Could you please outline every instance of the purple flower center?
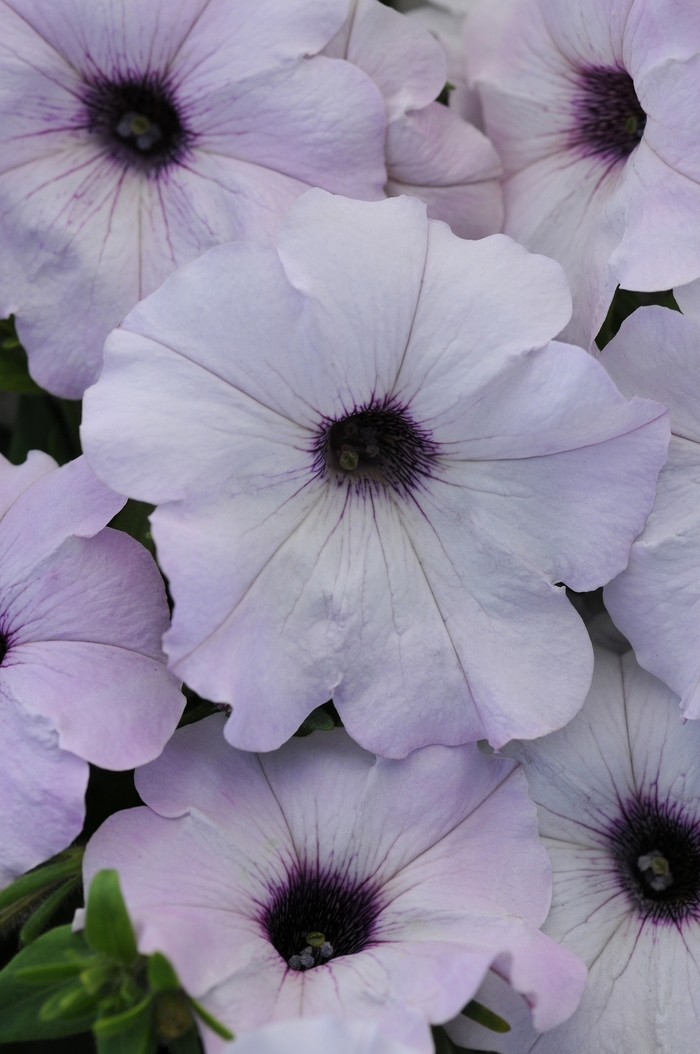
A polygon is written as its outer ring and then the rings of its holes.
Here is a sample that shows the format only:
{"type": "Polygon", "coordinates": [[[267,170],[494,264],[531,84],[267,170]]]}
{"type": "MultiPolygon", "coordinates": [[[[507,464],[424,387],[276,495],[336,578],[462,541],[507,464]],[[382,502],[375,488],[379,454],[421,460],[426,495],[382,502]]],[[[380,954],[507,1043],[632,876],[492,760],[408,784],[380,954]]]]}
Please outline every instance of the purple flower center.
{"type": "Polygon", "coordinates": [[[9,641],[4,632],[0,632],[0,666],[4,661],[5,657],[7,654],[9,647],[9,641]]]}
{"type": "Polygon", "coordinates": [[[639,102],[631,76],[623,68],[591,67],[580,72],[578,91],[574,100],[574,124],[570,146],[582,150],[585,156],[599,156],[614,163],[624,161],[638,145],[645,129],[646,115],[639,102]]]}
{"type": "Polygon", "coordinates": [[[423,476],[430,476],[438,454],[438,448],[429,433],[414,423],[407,410],[390,399],[380,402],[373,401],[339,420],[326,422],[319,434],[315,451],[319,467],[340,482],[373,482],[401,491],[412,490],[423,476]]]}
{"type": "Polygon", "coordinates": [[[700,820],[687,817],[678,803],[659,802],[651,799],[632,799],[624,805],[621,816],[614,824],[610,832],[610,844],[622,885],[641,916],[657,923],[678,923],[689,917],[700,919],[700,820]]]}
{"type": "Polygon", "coordinates": [[[292,969],[305,970],[321,964],[331,958],[358,953],[371,942],[380,908],[379,896],[375,887],[368,882],[353,882],[346,875],[319,871],[313,868],[298,867],[281,886],[271,889],[271,900],[262,913],[261,923],[275,949],[292,969]]]}
{"type": "Polygon", "coordinates": [[[84,98],[87,130],[97,137],[109,155],[126,166],[152,175],[182,159],[191,140],[176,104],[174,94],[164,77],[154,74],[138,77],[132,76],[114,80],[100,79],[89,83],[84,98]]]}

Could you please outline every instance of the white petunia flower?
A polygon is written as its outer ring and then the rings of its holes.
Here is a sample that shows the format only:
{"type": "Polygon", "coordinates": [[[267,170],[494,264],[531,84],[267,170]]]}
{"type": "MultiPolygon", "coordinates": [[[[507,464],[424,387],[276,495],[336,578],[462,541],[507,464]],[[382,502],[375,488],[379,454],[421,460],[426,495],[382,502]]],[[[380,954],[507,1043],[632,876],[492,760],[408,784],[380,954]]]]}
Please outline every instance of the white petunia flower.
{"type": "Polygon", "coordinates": [[[554,900],[543,930],[586,961],[590,977],[579,1009],[566,1023],[544,1035],[537,1035],[529,1024],[527,1010],[503,982],[492,974],[476,996],[514,1025],[511,1032],[500,1037],[461,1017],[447,1027],[455,1041],[471,1049],[523,1054],[696,1054],[700,1003],[700,724],[684,723],[673,693],[637,664],[631,651],[621,657],[602,651],[597,654],[593,686],[584,707],[569,726],[537,742],[509,746],[506,751],[522,760],[540,816],[540,832],[553,862],[554,900]]]}
{"type": "Polygon", "coordinates": [[[668,438],[667,413],[656,403],[622,397],[601,365],[581,349],[550,342],[569,317],[571,299],[560,267],[499,235],[476,242],[460,241],[444,224],[426,221],[425,206],[412,197],[363,204],[312,190],[290,211],[275,249],[240,243],[218,248],[172,278],[133,312],[107,342],[104,375],[86,395],[82,436],[93,470],[116,490],[159,505],[151,524],[175,601],[174,619],[165,644],[173,669],[206,698],[234,704],[226,735],[241,749],[271,750],[291,736],[308,712],[332,696],[352,737],[375,753],[399,757],[428,742],[454,744],[485,737],[495,744],[546,733],[568,721],[582,704],[590,682],[593,655],[584,626],[567,600],[562,581],[576,590],[593,590],[621,571],[651,505],[668,438]]]}

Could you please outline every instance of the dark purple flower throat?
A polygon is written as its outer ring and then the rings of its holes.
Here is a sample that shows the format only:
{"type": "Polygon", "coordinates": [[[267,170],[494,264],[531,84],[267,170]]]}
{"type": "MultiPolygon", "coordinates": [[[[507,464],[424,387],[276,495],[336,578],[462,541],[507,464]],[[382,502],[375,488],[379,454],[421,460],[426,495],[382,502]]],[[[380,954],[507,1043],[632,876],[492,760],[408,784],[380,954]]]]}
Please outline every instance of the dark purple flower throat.
{"type": "Polygon", "coordinates": [[[646,122],[646,115],[639,102],[631,76],[623,68],[591,67],[582,71],[579,76],[579,89],[574,101],[574,125],[571,146],[582,150],[585,156],[599,156],[610,162],[622,162],[633,152],[642,137],[646,122]]]}
{"type": "Polygon", "coordinates": [[[621,818],[616,821],[610,833],[610,845],[623,887],[641,915],[652,922],[680,924],[686,917],[700,918],[700,821],[686,817],[678,803],[659,802],[652,799],[633,799],[624,806],[621,818]]]}
{"type": "Polygon", "coordinates": [[[317,440],[315,453],[318,466],[339,481],[360,482],[366,485],[372,482],[402,491],[412,490],[422,477],[430,475],[439,450],[428,432],[413,422],[407,410],[391,399],[380,401],[374,400],[340,419],[324,423],[317,440]]]}
{"type": "Polygon", "coordinates": [[[300,867],[290,874],[285,883],[272,890],[270,902],[263,912],[261,921],[271,943],[290,967],[296,970],[309,969],[335,957],[357,953],[370,943],[380,909],[379,897],[375,888],[366,882],[353,882],[344,874],[321,872],[314,868],[300,867]]]}
{"type": "Polygon", "coordinates": [[[185,153],[190,139],[177,106],[174,95],[165,78],[151,73],[145,75],[91,81],[83,98],[87,113],[86,125],[89,132],[98,137],[106,151],[116,160],[129,167],[153,174],[179,161],[185,153]]]}

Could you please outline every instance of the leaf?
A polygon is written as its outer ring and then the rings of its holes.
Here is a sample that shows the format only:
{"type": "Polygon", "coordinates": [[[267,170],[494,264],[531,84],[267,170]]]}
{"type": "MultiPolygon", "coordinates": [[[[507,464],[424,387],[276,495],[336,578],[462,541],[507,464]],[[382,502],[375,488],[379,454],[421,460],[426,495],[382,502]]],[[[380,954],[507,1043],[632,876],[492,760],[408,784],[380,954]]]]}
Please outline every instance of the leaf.
{"type": "Polygon", "coordinates": [[[133,499],[129,499],[124,506],[115,516],[110,523],[109,526],[127,533],[138,541],[154,554],[155,548],[151,533],[149,517],[154,510],[155,506],[133,499]]]}
{"type": "Polygon", "coordinates": [[[149,995],[140,1005],[125,1013],[101,1020],[110,1023],[104,1027],[103,1031],[99,1030],[99,1022],[93,1026],[98,1054],[155,1054],[158,1045],[152,1022],[151,999],[149,995]],[[116,1027],[116,1031],[111,1032],[117,1021],[121,1022],[121,1027],[116,1027]]]}
{"type": "Polygon", "coordinates": [[[29,374],[27,356],[14,331],[14,327],[5,322],[0,333],[0,389],[7,391],[29,394],[41,393],[42,389],[35,383],[29,374]]]}
{"type": "Polygon", "coordinates": [[[85,938],[91,947],[108,955],[125,965],[132,965],[138,957],[138,952],[135,934],[121,892],[118,874],[114,869],[100,870],[94,877],[89,891],[85,921],[85,938]]]}
{"type": "Polygon", "coordinates": [[[95,1036],[109,1038],[129,1029],[145,1015],[151,1022],[153,996],[149,993],[141,1002],[120,1013],[99,1017],[92,1027],[95,1036]]]}
{"type": "Polygon", "coordinates": [[[36,909],[20,931],[20,941],[26,945],[35,940],[46,928],[54,915],[63,902],[81,883],[81,876],[79,875],[62,884],[36,909]]]}
{"type": "Polygon", "coordinates": [[[37,892],[42,893],[55,884],[67,878],[81,875],[83,851],[82,847],[68,850],[37,868],[24,875],[0,892],[0,912],[24,898],[37,892]]]}
{"type": "Polygon", "coordinates": [[[161,952],[156,952],[149,956],[147,962],[147,971],[150,988],[155,992],[171,989],[180,989],[181,987],[179,979],[174,969],[168,959],[161,952]]]}
{"type": "Polygon", "coordinates": [[[170,1054],[201,1054],[202,1048],[199,1036],[196,1028],[192,1028],[190,1031],[179,1037],[165,1041],[170,1054]]]}
{"type": "Polygon", "coordinates": [[[461,1013],[465,1016],[478,1023],[489,1030],[499,1033],[505,1033],[510,1032],[511,1028],[508,1022],[480,1003],[472,999],[463,1009],[461,1013]]]}
{"type": "Polygon", "coordinates": [[[59,1019],[47,1020],[41,1017],[41,1011],[47,1001],[76,987],[72,977],[44,985],[22,981],[18,976],[20,971],[70,963],[71,958],[84,961],[90,954],[82,934],[71,932],[71,927],[67,925],[52,930],[38,938],[19,953],[0,973],[0,1042],[50,1039],[85,1031],[90,1027],[96,1015],[96,1009],[72,1020],[59,1019]]]}
{"type": "Polygon", "coordinates": [[[223,1039],[228,1040],[232,1040],[235,1038],[232,1032],[212,1015],[194,998],[190,997],[190,1002],[195,1012],[208,1027],[223,1039]]]}

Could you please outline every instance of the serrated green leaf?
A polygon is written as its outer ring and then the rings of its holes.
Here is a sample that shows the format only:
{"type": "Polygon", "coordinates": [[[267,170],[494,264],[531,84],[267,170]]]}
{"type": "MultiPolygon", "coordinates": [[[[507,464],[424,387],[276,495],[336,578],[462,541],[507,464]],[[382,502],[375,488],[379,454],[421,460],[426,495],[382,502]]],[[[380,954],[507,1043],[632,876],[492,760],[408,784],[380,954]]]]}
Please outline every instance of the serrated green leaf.
{"type": "Polygon", "coordinates": [[[166,957],[161,952],[156,952],[149,956],[147,962],[147,974],[150,988],[155,992],[171,989],[180,989],[181,987],[179,979],[172,965],[166,957]]]}
{"type": "Polygon", "coordinates": [[[481,1025],[485,1028],[498,1033],[505,1033],[510,1032],[511,1028],[508,1022],[480,1003],[472,999],[463,1009],[461,1013],[465,1016],[481,1025]]]}
{"type": "Polygon", "coordinates": [[[20,981],[17,975],[22,970],[69,962],[71,956],[84,960],[90,953],[82,934],[72,933],[70,926],[62,926],[48,932],[18,953],[0,973],[0,1043],[57,1038],[89,1029],[96,1015],[96,1010],[79,1019],[47,1021],[40,1016],[41,1009],[48,999],[74,985],[74,981],[69,979],[42,986],[20,981]]]}
{"type": "Polygon", "coordinates": [[[35,940],[47,927],[56,912],[66,898],[80,885],[81,878],[79,875],[61,884],[32,914],[20,931],[20,941],[24,944],[28,944],[35,940]]]}
{"type": "Polygon", "coordinates": [[[88,896],[84,933],[88,943],[93,949],[104,953],[125,965],[132,965],[138,956],[135,934],[121,892],[118,874],[115,870],[105,869],[97,873],[92,880],[88,896]]]}
{"type": "Polygon", "coordinates": [[[228,1040],[232,1040],[235,1038],[233,1033],[222,1023],[206,1010],[198,1001],[189,996],[191,1005],[195,1012],[208,1027],[223,1039],[228,1040]]]}

